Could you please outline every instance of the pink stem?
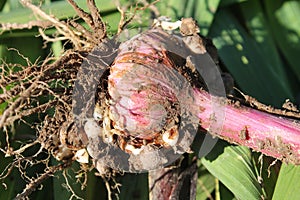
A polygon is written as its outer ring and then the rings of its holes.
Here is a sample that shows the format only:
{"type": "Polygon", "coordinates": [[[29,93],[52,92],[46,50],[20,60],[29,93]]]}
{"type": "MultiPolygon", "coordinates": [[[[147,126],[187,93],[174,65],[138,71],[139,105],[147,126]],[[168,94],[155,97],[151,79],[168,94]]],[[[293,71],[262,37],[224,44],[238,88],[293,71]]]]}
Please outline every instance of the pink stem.
{"type": "MultiPolygon", "coordinates": [[[[277,116],[248,107],[227,102],[224,106],[224,111],[225,117],[223,123],[223,128],[215,134],[219,137],[233,143],[246,146],[270,156],[277,158],[284,161],[296,164],[300,164],[300,123],[297,121],[277,116]]],[[[198,115],[201,122],[201,126],[205,129],[208,130],[212,121],[211,119],[211,115],[213,111],[210,95],[206,91],[195,89],[194,91],[196,99],[196,105],[202,108],[198,115]]]]}

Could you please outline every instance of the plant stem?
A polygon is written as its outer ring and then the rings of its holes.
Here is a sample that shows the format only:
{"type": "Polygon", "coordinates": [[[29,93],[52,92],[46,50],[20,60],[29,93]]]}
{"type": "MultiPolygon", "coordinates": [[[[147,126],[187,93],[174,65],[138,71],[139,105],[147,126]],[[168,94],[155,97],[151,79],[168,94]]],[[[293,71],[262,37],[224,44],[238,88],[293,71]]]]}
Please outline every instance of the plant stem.
{"type": "MultiPolygon", "coordinates": [[[[225,117],[223,123],[223,127],[217,132],[211,133],[214,135],[235,144],[247,146],[256,151],[258,151],[281,160],[295,164],[300,164],[300,125],[299,121],[294,120],[261,111],[252,108],[237,104],[228,100],[225,101],[227,102],[224,106],[225,117]]],[[[201,107],[198,116],[201,122],[201,126],[208,131],[212,121],[212,115],[214,115],[211,103],[211,96],[204,90],[195,89],[196,106],[201,107]]]]}
{"type": "MultiPolygon", "coordinates": [[[[191,164],[185,163],[179,167],[171,168],[167,168],[155,170],[149,172],[149,185],[150,195],[149,199],[152,200],[161,199],[159,200],[180,199],[196,199],[196,188],[198,176],[197,164],[195,159],[191,164]]],[[[183,162],[188,160],[186,158],[183,162]]]]}

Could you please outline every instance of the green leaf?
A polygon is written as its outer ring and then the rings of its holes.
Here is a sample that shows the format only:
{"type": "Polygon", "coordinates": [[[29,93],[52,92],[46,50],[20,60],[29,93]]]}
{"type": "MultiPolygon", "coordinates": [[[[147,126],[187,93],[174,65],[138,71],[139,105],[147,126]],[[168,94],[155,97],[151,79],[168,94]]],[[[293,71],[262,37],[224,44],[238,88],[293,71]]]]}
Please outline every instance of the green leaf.
{"type": "Polygon", "coordinates": [[[3,60],[0,60],[0,64],[3,61],[7,63],[16,63],[21,64],[26,66],[28,64],[26,60],[19,55],[22,55],[27,58],[33,63],[39,58],[43,58],[43,56],[46,56],[46,50],[42,48],[42,42],[41,38],[27,37],[21,37],[19,38],[14,38],[13,40],[8,38],[6,39],[0,39],[0,56],[3,60]]]}
{"type": "Polygon", "coordinates": [[[0,11],[1,11],[6,3],[7,0],[2,0],[0,3],[0,11]]]}
{"type": "Polygon", "coordinates": [[[52,51],[54,56],[58,58],[63,52],[64,51],[62,42],[60,41],[56,41],[52,43],[51,46],[52,51]]]}
{"type": "MultiPolygon", "coordinates": [[[[37,20],[31,9],[23,7],[21,8],[14,9],[8,12],[4,12],[0,13],[0,23],[16,23],[20,24],[27,23],[33,20],[37,20]]],[[[41,9],[46,13],[56,17],[56,18],[61,20],[64,19],[69,19],[74,17],[77,15],[75,11],[71,5],[66,1],[57,1],[47,5],[41,6],[41,9]]],[[[96,4],[100,10],[104,21],[109,23],[111,25],[111,29],[116,30],[120,17],[120,15],[116,8],[116,5],[111,1],[107,2],[104,4],[99,0],[95,0],[96,4]]],[[[24,36],[28,35],[33,36],[38,32],[35,30],[27,31],[21,30],[19,31],[14,31],[13,34],[19,34],[16,36],[24,36]]],[[[85,1],[75,0],[78,4],[78,6],[89,13],[87,5],[85,1]]],[[[8,36],[3,33],[1,37],[8,36]]],[[[11,37],[11,33],[8,35],[11,37]]],[[[1,33],[1,28],[0,31],[1,33]]]]}
{"type": "Polygon", "coordinates": [[[219,5],[220,0],[212,0],[208,1],[204,0],[183,0],[179,4],[177,0],[171,0],[169,1],[163,1],[159,3],[158,4],[159,9],[160,7],[161,14],[170,17],[172,17],[174,21],[183,17],[192,17],[197,21],[200,28],[200,31],[202,35],[207,35],[208,32],[211,24],[214,18],[214,15],[219,5]]]}
{"type": "Polygon", "coordinates": [[[228,188],[224,186],[224,183],[223,185],[221,181],[219,184],[219,193],[221,198],[219,199],[233,200],[237,200],[237,199],[228,188]]]}
{"type": "MultiPolygon", "coordinates": [[[[53,183],[52,190],[53,190],[52,194],[55,200],[64,199],[69,199],[71,195],[71,192],[64,187],[62,186],[66,184],[66,182],[63,176],[61,171],[59,172],[57,172],[53,178],[53,183]]],[[[47,189],[49,190],[49,188],[44,188],[47,189]]]]}
{"type": "Polygon", "coordinates": [[[262,8],[259,0],[251,0],[253,1],[248,1],[240,5],[242,13],[245,18],[245,21],[252,37],[255,39],[256,43],[260,50],[260,54],[264,56],[268,63],[266,67],[270,67],[269,72],[276,80],[281,80],[277,83],[284,89],[290,93],[288,97],[293,97],[291,89],[290,91],[291,86],[289,83],[289,78],[287,75],[287,69],[284,65],[276,48],[276,44],[275,40],[272,36],[271,32],[269,28],[269,25],[263,12],[263,8],[262,8]]]}
{"type": "Polygon", "coordinates": [[[203,35],[207,35],[212,22],[213,21],[215,12],[216,12],[219,5],[220,0],[212,0],[208,1],[204,0],[196,0],[192,1],[188,1],[188,3],[187,8],[186,8],[184,13],[184,17],[192,17],[196,20],[199,25],[201,34],[203,35]]]}
{"type": "Polygon", "coordinates": [[[122,186],[120,187],[120,191],[119,198],[122,199],[129,199],[136,200],[140,199],[147,200],[149,197],[149,193],[148,178],[147,180],[148,175],[147,173],[137,174],[131,174],[127,173],[123,175],[125,176],[120,177],[120,181],[119,181],[122,186]]]}
{"type": "MultiPolygon", "coordinates": [[[[283,71],[273,66],[272,58],[269,57],[253,37],[249,35],[233,14],[227,9],[220,9],[217,13],[209,35],[214,38],[213,40],[218,50],[219,55],[236,82],[243,90],[247,94],[253,96],[259,100],[266,103],[266,102],[276,106],[281,106],[286,98],[294,99],[291,88],[282,83],[282,74],[277,74],[283,71]]],[[[287,81],[284,75],[283,80],[287,81]]],[[[262,32],[267,31],[262,28],[262,32]]]]}
{"type": "Polygon", "coordinates": [[[299,82],[300,80],[299,55],[300,55],[300,1],[293,1],[265,0],[265,5],[267,13],[269,19],[268,23],[270,23],[272,29],[272,33],[273,33],[280,48],[282,53],[298,78],[299,82]]]}
{"type": "Polygon", "coordinates": [[[2,115],[4,111],[7,107],[8,106],[8,102],[4,102],[0,104],[0,117],[2,115]]]}
{"type": "MultiPolygon", "coordinates": [[[[0,191],[0,199],[12,199],[14,198],[16,194],[15,193],[15,187],[18,183],[18,179],[8,178],[4,180],[1,180],[0,191]]],[[[1,159],[5,160],[2,158],[1,158],[1,159]]],[[[15,175],[15,173],[12,174],[15,175]]],[[[2,174],[2,169],[1,172],[2,174]]],[[[2,164],[4,164],[3,162],[2,164]]]]}
{"type": "Polygon", "coordinates": [[[251,151],[247,147],[239,146],[227,146],[225,142],[218,141],[217,145],[215,147],[206,157],[201,160],[203,164],[207,169],[207,170],[221,181],[238,199],[259,199],[263,196],[263,192],[255,174],[254,167],[251,160],[251,151]]]}
{"type": "MultiPolygon", "coordinates": [[[[76,16],[76,13],[72,6],[66,1],[55,1],[57,2],[53,2],[50,4],[41,6],[41,9],[48,14],[50,14],[54,16],[59,19],[65,19],[70,18],[76,16]]],[[[35,16],[29,8],[25,8],[24,7],[16,9],[10,11],[10,12],[0,14],[0,19],[1,23],[26,23],[30,21],[31,20],[36,20],[35,16]]],[[[116,10],[116,5],[111,1],[109,1],[105,3],[101,3],[101,0],[95,0],[96,4],[102,13],[103,12],[109,12],[113,10],[116,10]]],[[[86,11],[88,11],[88,9],[87,5],[85,1],[75,0],[79,7],[86,11]]]]}
{"type": "Polygon", "coordinates": [[[95,169],[88,173],[87,181],[86,194],[86,200],[103,199],[108,199],[107,194],[107,190],[105,186],[105,184],[103,180],[100,176],[97,176],[95,175],[96,171],[95,169]]]}
{"type": "Polygon", "coordinates": [[[295,199],[299,199],[300,179],[300,166],[288,165],[284,163],[281,168],[273,196],[272,200],[295,199]]]}
{"type": "Polygon", "coordinates": [[[204,166],[205,165],[200,165],[198,169],[198,177],[197,184],[196,199],[199,200],[205,200],[210,198],[211,196],[212,191],[215,189],[215,182],[214,182],[216,178],[211,174],[210,174],[204,166]]]}
{"type": "MultiPolygon", "coordinates": [[[[1,162],[0,167],[0,175],[1,177],[0,182],[1,180],[0,189],[0,199],[6,200],[7,199],[14,199],[19,192],[20,194],[25,186],[25,183],[21,177],[20,179],[21,175],[20,172],[16,169],[11,169],[13,170],[9,172],[8,168],[12,165],[10,165],[13,161],[13,157],[6,157],[4,153],[1,150],[0,157],[1,162]],[[2,179],[4,175],[8,175],[5,179],[2,179]],[[6,169],[5,171],[3,170],[6,169]]],[[[1,149],[5,143],[5,139],[2,137],[0,137],[0,141],[1,149]]],[[[0,132],[0,136],[4,136],[5,134],[1,129],[0,132]]]]}
{"type": "MultiPolygon", "coordinates": [[[[80,166],[78,162],[73,162],[72,165],[71,169],[64,169],[66,170],[56,172],[54,176],[53,177],[52,188],[51,192],[53,195],[53,200],[69,199],[73,196],[76,195],[79,197],[84,198],[85,193],[81,188],[81,183],[77,180],[76,176],[76,172],[80,172],[80,166]],[[62,174],[65,173],[65,176],[62,174]]],[[[57,162],[53,157],[51,160],[52,164],[56,165],[60,162],[57,162]]],[[[49,186],[47,189],[50,190],[49,186]]]]}
{"type": "Polygon", "coordinates": [[[223,0],[220,2],[220,6],[228,6],[232,4],[235,4],[247,1],[248,0],[223,0]]]}
{"type": "Polygon", "coordinates": [[[190,0],[182,0],[179,5],[178,0],[171,0],[167,1],[161,1],[156,4],[162,16],[166,16],[172,18],[172,20],[176,20],[179,19],[184,16],[184,13],[186,9],[187,5],[189,1],[190,0]]]}

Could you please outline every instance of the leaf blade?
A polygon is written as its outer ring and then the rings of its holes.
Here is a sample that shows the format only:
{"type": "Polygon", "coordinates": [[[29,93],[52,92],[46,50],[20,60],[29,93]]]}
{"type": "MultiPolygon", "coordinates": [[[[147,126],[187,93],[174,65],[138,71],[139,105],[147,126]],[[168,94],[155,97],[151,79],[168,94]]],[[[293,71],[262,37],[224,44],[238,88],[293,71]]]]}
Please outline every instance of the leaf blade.
{"type": "Polygon", "coordinates": [[[251,161],[251,151],[247,147],[239,146],[228,146],[223,142],[219,142],[215,147],[206,157],[201,159],[202,163],[208,170],[212,174],[216,177],[239,199],[259,199],[263,196],[263,192],[261,187],[258,182],[257,178],[253,169],[254,167],[251,161]],[[229,169],[231,172],[230,174],[229,169]]]}
{"type": "Polygon", "coordinates": [[[286,2],[278,1],[274,1],[266,0],[265,3],[267,13],[272,30],[272,34],[273,33],[280,48],[282,53],[291,67],[300,82],[300,70],[299,65],[300,45],[300,1],[284,1],[286,2]]]}
{"type": "Polygon", "coordinates": [[[274,70],[272,65],[267,58],[261,50],[254,39],[249,36],[249,35],[228,9],[221,9],[216,15],[215,20],[211,28],[210,35],[213,39],[214,43],[218,49],[219,55],[222,60],[238,85],[242,88],[245,93],[255,97],[260,101],[271,104],[275,106],[281,106],[285,99],[290,98],[293,102],[294,98],[290,87],[283,87],[280,83],[281,79],[272,72],[274,70]]]}
{"type": "Polygon", "coordinates": [[[290,165],[283,163],[281,167],[278,179],[275,188],[272,200],[292,199],[299,199],[299,195],[297,191],[299,191],[300,185],[300,180],[299,182],[300,176],[300,166],[298,166],[290,165]]]}

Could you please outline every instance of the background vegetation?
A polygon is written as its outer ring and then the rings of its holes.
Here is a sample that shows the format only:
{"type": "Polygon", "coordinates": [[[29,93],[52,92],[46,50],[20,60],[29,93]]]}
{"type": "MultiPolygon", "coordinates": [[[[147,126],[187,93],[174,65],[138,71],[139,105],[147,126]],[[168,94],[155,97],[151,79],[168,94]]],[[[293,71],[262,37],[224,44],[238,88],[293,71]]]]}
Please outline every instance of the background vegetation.
{"type": "MultiPolygon", "coordinates": [[[[300,47],[300,1],[293,0],[182,0],[162,0],[156,4],[161,15],[168,16],[175,20],[185,17],[192,17],[196,19],[201,29],[201,34],[211,38],[218,49],[222,69],[231,73],[235,80],[236,85],[245,93],[254,97],[264,103],[279,107],[284,103],[285,99],[289,99],[293,102],[300,104],[300,67],[299,63],[300,47]]],[[[276,162],[271,158],[266,157],[260,158],[258,153],[254,153],[246,147],[231,145],[225,142],[219,141],[217,145],[209,155],[199,160],[199,170],[197,192],[197,199],[272,199],[276,200],[289,199],[300,199],[298,192],[300,188],[300,167],[276,162]]],[[[65,41],[60,41],[44,44],[36,28],[4,31],[3,24],[10,23],[24,24],[36,19],[31,11],[24,7],[16,0],[1,0],[0,5],[0,26],[0,63],[14,63],[24,65],[29,64],[25,57],[32,63],[38,63],[45,59],[50,53],[58,58],[70,46],[65,45],[65,41]]],[[[74,177],[74,172],[79,169],[75,163],[73,168],[64,173],[56,173],[54,177],[46,180],[41,188],[32,194],[31,199],[56,199],[77,198],[66,186],[66,179],[76,195],[85,199],[105,199],[107,195],[104,183],[101,178],[94,176],[95,171],[88,172],[87,186],[82,190],[81,185],[74,177]]],[[[122,176],[117,176],[116,181],[121,184],[119,198],[124,199],[148,199],[148,193],[147,174],[126,174],[122,176]]],[[[30,125],[38,122],[43,117],[37,114],[14,124],[10,131],[10,141],[17,146],[22,142],[36,139],[36,132],[30,125]]],[[[18,170],[14,169],[8,177],[2,179],[4,174],[0,175],[0,199],[12,199],[24,189],[26,183],[18,170]]],[[[64,0],[44,0],[41,5],[43,10],[62,20],[66,20],[76,15],[72,7],[64,0]]],[[[108,32],[113,35],[117,30],[117,25],[120,19],[120,14],[114,2],[97,0],[97,4],[104,20],[108,25],[108,32]]],[[[142,10],[137,13],[140,18],[141,24],[131,24],[130,29],[149,26],[151,14],[150,10],[142,10]]],[[[5,171],[6,166],[13,161],[10,157],[6,158],[4,152],[0,152],[0,172],[5,171]]],[[[43,169],[44,166],[36,165],[29,168],[25,175],[32,177],[43,169]]],[[[5,134],[0,132],[0,143],[1,149],[5,149],[5,134]]],[[[76,0],[80,7],[87,11],[85,1],[76,0]]],[[[135,1],[128,1],[122,0],[120,5],[135,4],[135,1]]],[[[7,105],[7,101],[0,105],[0,116],[7,105]]],[[[47,28],[46,33],[50,35],[54,31],[47,28]]],[[[129,7],[127,11],[129,16],[133,10],[129,7]]],[[[33,2],[39,4],[39,0],[33,2]]],[[[53,158],[51,162],[56,163],[53,158]]]]}

